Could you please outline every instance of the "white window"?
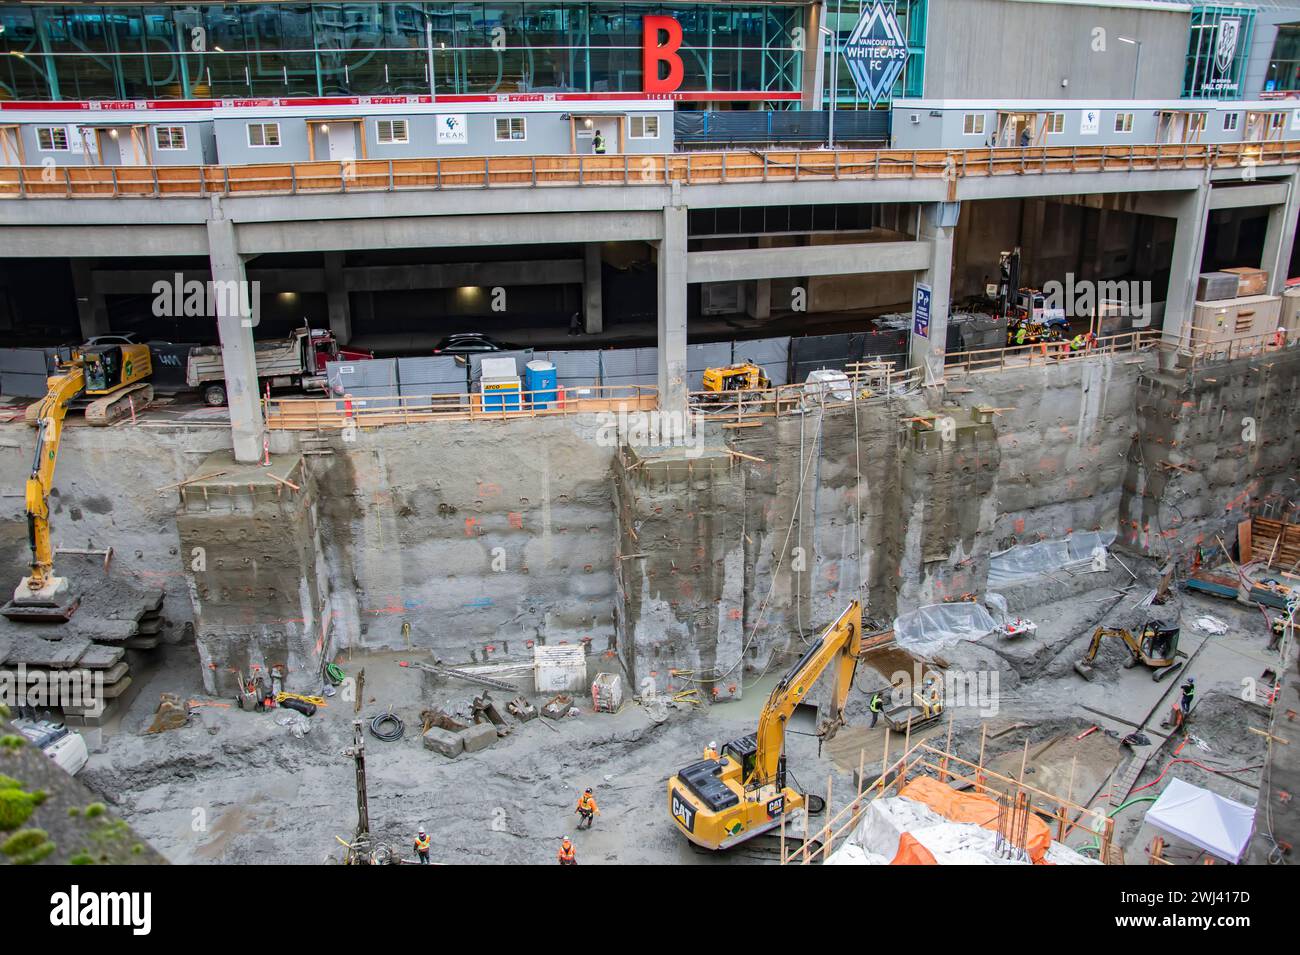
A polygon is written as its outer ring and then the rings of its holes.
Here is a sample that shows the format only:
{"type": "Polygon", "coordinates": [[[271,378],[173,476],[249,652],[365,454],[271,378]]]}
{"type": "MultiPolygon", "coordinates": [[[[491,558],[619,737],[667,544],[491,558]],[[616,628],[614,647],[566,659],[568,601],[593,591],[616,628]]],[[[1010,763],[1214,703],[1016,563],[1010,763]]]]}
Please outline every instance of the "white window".
{"type": "Polygon", "coordinates": [[[1281,113],[1271,113],[1270,128],[1276,130],[1283,129],[1285,124],[1285,114],[1281,113]]]}
{"type": "Polygon", "coordinates": [[[659,135],[659,116],[631,116],[630,121],[630,138],[637,139],[657,139],[659,135]]]}
{"type": "Polygon", "coordinates": [[[1064,130],[1064,121],[1065,117],[1063,113],[1054,113],[1049,115],[1047,122],[1047,133],[1052,134],[1061,134],[1064,130]]]}
{"type": "Polygon", "coordinates": [[[38,148],[42,151],[69,151],[69,145],[67,128],[60,126],[52,127],[37,127],[38,148]]]}
{"type": "Polygon", "coordinates": [[[408,120],[404,119],[379,119],[377,123],[377,141],[381,144],[404,144],[409,142],[408,120]]]}
{"type": "Polygon", "coordinates": [[[1126,113],[1122,112],[1116,114],[1115,118],[1114,131],[1117,133],[1131,133],[1133,128],[1133,120],[1134,114],[1130,112],[1126,113]]]}
{"type": "Polygon", "coordinates": [[[1238,129],[1240,114],[1235,112],[1231,113],[1226,113],[1223,117],[1223,131],[1232,131],[1238,129]]]}
{"type": "Polygon", "coordinates": [[[181,126],[160,126],[154,128],[156,145],[159,150],[184,150],[186,146],[185,128],[181,126]]]}
{"type": "Polygon", "coordinates": [[[248,133],[248,143],[250,147],[278,147],[280,143],[279,123],[249,123],[247,127],[248,133]]]}
{"type": "Polygon", "coordinates": [[[964,135],[983,135],[985,130],[985,115],[981,113],[969,113],[964,115],[964,122],[963,131],[964,135]]]}
{"type": "Polygon", "coordinates": [[[1194,133],[1204,131],[1206,127],[1207,114],[1203,112],[1198,112],[1189,114],[1189,122],[1188,127],[1190,132],[1194,133]]]}
{"type": "Polygon", "coordinates": [[[497,141],[508,141],[512,140],[521,141],[526,139],[525,117],[498,117],[495,121],[495,137],[497,141]]]}

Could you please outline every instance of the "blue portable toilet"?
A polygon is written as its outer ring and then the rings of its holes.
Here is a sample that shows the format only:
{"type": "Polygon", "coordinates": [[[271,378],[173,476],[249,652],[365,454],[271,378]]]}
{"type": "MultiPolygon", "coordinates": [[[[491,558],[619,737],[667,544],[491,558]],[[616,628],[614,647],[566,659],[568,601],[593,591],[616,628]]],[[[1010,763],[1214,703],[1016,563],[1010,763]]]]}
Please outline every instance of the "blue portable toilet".
{"type": "Polygon", "coordinates": [[[525,370],[525,390],[530,393],[530,400],[533,407],[547,408],[555,403],[557,396],[557,371],[553,362],[541,360],[528,361],[525,370]]]}

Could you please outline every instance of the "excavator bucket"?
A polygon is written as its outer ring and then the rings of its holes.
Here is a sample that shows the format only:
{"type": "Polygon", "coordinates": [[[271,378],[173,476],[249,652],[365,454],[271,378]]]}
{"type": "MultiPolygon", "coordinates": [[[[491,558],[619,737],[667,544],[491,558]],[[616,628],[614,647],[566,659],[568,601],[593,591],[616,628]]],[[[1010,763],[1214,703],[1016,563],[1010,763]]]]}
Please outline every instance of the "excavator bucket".
{"type": "Polygon", "coordinates": [[[1094,681],[1096,674],[1095,669],[1090,665],[1082,660],[1074,662],[1074,669],[1083,677],[1090,682],[1094,681]]]}

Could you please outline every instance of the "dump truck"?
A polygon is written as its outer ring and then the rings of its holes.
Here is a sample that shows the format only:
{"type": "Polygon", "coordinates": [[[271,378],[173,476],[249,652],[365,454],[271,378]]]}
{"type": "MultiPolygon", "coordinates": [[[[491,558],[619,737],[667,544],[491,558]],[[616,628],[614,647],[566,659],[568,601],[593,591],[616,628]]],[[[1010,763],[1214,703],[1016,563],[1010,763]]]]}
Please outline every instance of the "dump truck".
{"type": "MultiPolygon", "coordinates": [[[[276,388],[299,387],[305,392],[327,393],[326,364],[332,361],[358,361],[373,358],[372,353],[341,348],[331,331],[305,326],[296,330],[287,338],[254,343],[259,386],[276,388]]],[[[186,381],[190,387],[200,389],[204,402],[216,408],[226,403],[225,373],[221,346],[204,346],[191,349],[187,362],[186,381]]]]}

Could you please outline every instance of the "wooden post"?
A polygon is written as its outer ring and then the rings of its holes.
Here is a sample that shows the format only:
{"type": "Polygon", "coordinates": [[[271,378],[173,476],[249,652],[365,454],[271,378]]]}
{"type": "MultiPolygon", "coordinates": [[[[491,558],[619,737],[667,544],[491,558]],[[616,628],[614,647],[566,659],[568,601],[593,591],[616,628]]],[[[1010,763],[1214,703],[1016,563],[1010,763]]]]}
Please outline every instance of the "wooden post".
{"type": "Polygon", "coordinates": [[[879,787],[882,793],[886,785],[886,777],[891,739],[891,728],[887,723],[886,728],[884,748],[882,759],[882,766],[879,787]]]}
{"type": "Polygon", "coordinates": [[[983,793],[983,778],[984,762],[987,732],[987,724],[981,721],[981,738],[978,765],[976,772],[975,789],[977,793],[983,793]]]}
{"type": "Polygon", "coordinates": [[[824,809],[827,821],[824,828],[825,838],[822,851],[823,864],[829,856],[833,839],[833,832],[831,827],[832,811],[833,776],[828,772],[826,796],[826,801],[824,809]]]}

